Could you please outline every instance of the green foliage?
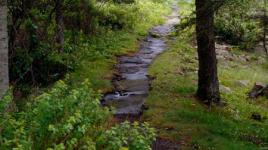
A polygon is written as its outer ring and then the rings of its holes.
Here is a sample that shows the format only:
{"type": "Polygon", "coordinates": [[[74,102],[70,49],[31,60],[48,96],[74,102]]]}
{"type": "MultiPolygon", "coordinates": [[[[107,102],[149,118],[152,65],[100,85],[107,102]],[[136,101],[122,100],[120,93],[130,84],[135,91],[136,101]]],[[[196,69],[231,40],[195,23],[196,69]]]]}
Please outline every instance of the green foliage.
{"type": "Polygon", "coordinates": [[[13,96],[11,90],[12,92],[11,88],[3,97],[0,101],[0,115],[4,115],[5,112],[9,107],[13,99],[13,96]]]}
{"type": "MultiPolygon", "coordinates": [[[[255,15],[259,13],[259,11],[262,7],[261,6],[263,5],[261,1],[251,0],[247,1],[241,0],[228,0],[223,3],[219,9],[215,13],[215,32],[219,39],[231,44],[239,46],[242,49],[248,50],[253,48],[261,40],[262,32],[262,28],[258,18],[257,19],[255,15]]],[[[194,1],[181,0],[179,3],[181,10],[180,14],[181,18],[181,23],[177,27],[178,31],[180,31],[195,24],[195,18],[194,1]]],[[[218,1],[214,3],[219,3],[218,1]]]]}
{"type": "Polygon", "coordinates": [[[24,112],[12,113],[1,117],[1,149],[19,148],[24,149],[38,149],[55,148],[59,146],[69,149],[73,149],[78,146],[80,147],[91,146],[93,139],[97,137],[102,132],[102,126],[109,115],[108,110],[107,110],[100,107],[99,99],[99,95],[90,89],[88,81],[86,81],[77,88],[72,89],[66,85],[63,81],[59,81],[52,90],[34,99],[33,102],[28,104],[28,106],[24,112]]]}
{"type": "Polygon", "coordinates": [[[231,1],[226,4],[222,7],[220,9],[216,14],[215,23],[215,31],[218,36],[223,40],[235,45],[239,45],[241,49],[245,49],[247,50],[253,48],[261,38],[261,29],[260,24],[257,19],[255,21],[254,16],[252,13],[258,10],[258,6],[261,2],[249,1],[242,1],[239,0],[235,1],[231,1]],[[244,11],[247,10],[246,12],[244,11]]]}
{"type": "Polygon", "coordinates": [[[32,85],[47,85],[59,79],[66,71],[65,65],[57,61],[50,58],[50,54],[55,50],[54,45],[55,26],[55,22],[51,15],[53,15],[53,4],[49,1],[28,1],[22,2],[18,0],[8,2],[9,12],[9,22],[9,45],[10,61],[9,65],[10,77],[11,82],[13,82],[16,90],[19,89],[23,89],[27,94],[26,89],[32,85]]]}
{"type": "MultiPolygon", "coordinates": [[[[106,131],[106,122],[110,115],[110,113],[107,108],[102,108],[99,101],[100,95],[92,90],[88,81],[83,82],[78,88],[72,88],[68,86],[62,81],[58,81],[51,91],[47,92],[32,100],[32,103],[29,103],[25,111],[16,113],[5,113],[1,114],[0,119],[1,136],[0,137],[0,149],[10,149],[14,148],[19,149],[75,149],[96,149],[96,144],[100,147],[98,148],[105,147],[112,149],[116,149],[124,146],[133,149],[137,149],[144,148],[149,149],[151,144],[154,139],[155,135],[154,129],[150,128],[147,123],[140,126],[137,124],[130,125],[129,123],[125,123],[119,126],[114,127],[110,130],[106,131]],[[103,139],[100,141],[96,139],[103,139]]],[[[11,98],[8,96],[1,101],[1,108],[6,107],[6,102],[9,102],[11,98]]]]}
{"type": "Polygon", "coordinates": [[[163,16],[167,14],[169,12],[167,8],[167,2],[156,2],[152,0],[143,1],[141,0],[135,0],[133,3],[129,4],[124,3],[119,5],[115,3],[106,3],[103,7],[103,15],[100,19],[101,25],[104,25],[109,26],[113,29],[122,29],[133,30],[141,34],[145,34],[146,31],[153,25],[157,24],[162,23],[163,20],[163,16]],[[154,15],[158,13],[158,16],[154,15]]]}
{"type": "Polygon", "coordinates": [[[216,21],[216,31],[219,36],[223,36],[221,38],[226,41],[232,44],[236,45],[240,45],[242,49],[248,49],[253,48],[258,41],[260,37],[261,31],[258,23],[256,22],[246,22],[240,19],[233,17],[229,16],[231,17],[227,17],[217,18],[216,21]]]}
{"type": "Polygon", "coordinates": [[[169,11],[166,1],[147,0],[149,1],[136,0],[130,3],[121,1],[101,0],[86,1],[78,0],[63,0],[63,10],[65,33],[64,53],[59,54],[56,48],[55,37],[56,33],[55,8],[55,1],[26,1],[23,3],[18,0],[14,1],[9,1],[9,19],[9,33],[10,41],[9,45],[10,51],[10,78],[15,85],[15,89],[23,92],[23,94],[30,94],[31,86],[47,86],[62,78],[69,71],[74,71],[78,63],[75,53],[81,54],[79,51],[87,46],[91,49],[90,58],[97,58],[102,57],[111,58],[114,54],[118,54],[119,49],[115,49],[115,40],[110,35],[131,33],[136,36],[146,34],[147,30],[154,25],[162,22],[163,18],[169,11]],[[108,54],[106,49],[114,49],[114,53],[110,50],[108,54]]]}
{"type": "Polygon", "coordinates": [[[110,150],[118,150],[123,147],[127,147],[131,150],[150,150],[151,148],[152,141],[154,141],[156,136],[155,129],[149,127],[149,124],[145,123],[144,123],[140,125],[136,122],[132,124],[129,123],[129,122],[125,122],[119,125],[118,125],[107,131],[103,135],[100,139],[102,145],[104,145],[103,149],[110,150]]]}

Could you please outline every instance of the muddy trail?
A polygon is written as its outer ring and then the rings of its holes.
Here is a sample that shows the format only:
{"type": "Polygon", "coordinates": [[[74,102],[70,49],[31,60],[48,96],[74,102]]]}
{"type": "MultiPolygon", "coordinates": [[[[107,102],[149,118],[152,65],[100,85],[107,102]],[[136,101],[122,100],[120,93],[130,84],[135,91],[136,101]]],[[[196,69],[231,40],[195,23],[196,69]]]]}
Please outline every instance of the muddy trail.
{"type": "Polygon", "coordinates": [[[167,38],[173,30],[175,25],[179,23],[179,17],[178,15],[179,9],[175,3],[172,7],[172,14],[166,17],[166,22],[165,24],[153,27],[149,32],[148,36],[142,41],[140,45],[140,49],[137,53],[132,56],[122,56],[118,58],[117,68],[119,75],[115,76],[112,82],[114,86],[115,92],[105,94],[101,103],[105,106],[113,106],[115,109],[115,116],[119,118],[124,117],[134,118],[140,116],[146,107],[145,108],[144,103],[148,95],[150,88],[150,81],[151,79],[148,74],[148,70],[154,59],[167,48],[166,43],[167,38]]]}

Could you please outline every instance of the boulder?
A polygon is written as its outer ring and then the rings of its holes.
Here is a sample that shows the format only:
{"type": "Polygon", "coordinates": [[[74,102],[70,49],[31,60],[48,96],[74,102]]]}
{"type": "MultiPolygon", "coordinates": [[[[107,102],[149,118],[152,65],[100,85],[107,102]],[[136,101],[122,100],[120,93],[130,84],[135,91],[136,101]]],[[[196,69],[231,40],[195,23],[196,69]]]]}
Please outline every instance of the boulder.
{"type": "Polygon", "coordinates": [[[149,106],[144,104],[143,104],[141,108],[143,110],[149,110],[149,106]]]}
{"type": "Polygon", "coordinates": [[[263,93],[266,88],[267,90],[267,86],[263,85],[265,84],[259,83],[255,83],[255,84],[251,90],[248,95],[249,95],[249,98],[255,99],[256,98],[264,94],[265,93],[263,93]]]}
{"type": "Polygon", "coordinates": [[[162,37],[162,35],[155,32],[150,32],[150,35],[154,38],[158,38],[162,37]]]}
{"type": "Polygon", "coordinates": [[[252,112],[251,119],[258,121],[261,121],[262,120],[262,116],[258,113],[254,112],[253,114],[252,112]]]}
{"type": "Polygon", "coordinates": [[[244,87],[248,86],[249,82],[248,80],[238,80],[240,81],[236,81],[235,84],[236,85],[239,87],[244,87]]]}
{"type": "Polygon", "coordinates": [[[263,91],[263,95],[267,98],[268,98],[268,86],[266,86],[263,91]]]}
{"type": "Polygon", "coordinates": [[[228,94],[232,93],[232,90],[228,87],[221,85],[220,85],[219,89],[220,87],[220,92],[223,93],[228,94]]]}

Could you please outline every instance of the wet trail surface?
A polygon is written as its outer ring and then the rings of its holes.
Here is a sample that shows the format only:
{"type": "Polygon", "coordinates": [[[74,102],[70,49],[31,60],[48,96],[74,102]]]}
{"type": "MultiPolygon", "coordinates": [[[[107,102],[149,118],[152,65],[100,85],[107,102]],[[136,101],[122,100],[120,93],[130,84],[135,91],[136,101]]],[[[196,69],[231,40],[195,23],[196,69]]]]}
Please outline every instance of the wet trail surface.
{"type": "Polygon", "coordinates": [[[145,99],[147,98],[150,88],[150,78],[148,75],[148,70],[154,59],[157,56],[165,50],[166,50],[166,40],[168,36],[173,30],[175,25],[179,23],[178,9],[177,5],[172,5],[172,14],[167,17],[165,25],[156,26],[151,29],[148,36],[141,42],[140,49],[137,53],[132,56],[123,56],[118,58],[118,63],[117,67],[119,75],[114,77],[113,83],[115,88],[115,92],[105,94],[105,95],[101,103],[106,106],[112,106],[116,109],[115,116],[140,116],[145,108],[144,105],[145,99]]]}

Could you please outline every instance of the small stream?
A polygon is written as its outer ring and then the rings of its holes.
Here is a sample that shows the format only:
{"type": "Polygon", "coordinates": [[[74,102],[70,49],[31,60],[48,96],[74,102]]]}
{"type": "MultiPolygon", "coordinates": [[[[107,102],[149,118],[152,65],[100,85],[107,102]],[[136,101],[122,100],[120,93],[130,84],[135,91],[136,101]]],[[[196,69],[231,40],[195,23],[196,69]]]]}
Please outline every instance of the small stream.
{"type": "Polygon", "coordinates": [[[102,104],[105,106],[113,106],[116,110],[115,115],[120,115],[137,116],[141,115],[145,108],[144,103],[148,95],[150,88],[150,78],[148,75],[148,70],[154,59],[157,56],[161,53],[166,49],[166,40],[168,36],[173,30],[175,25],[179,23],[179,18],[178,14],[179,10],[175,3],[172,7],[172,14],[166,18],[166,23],[163,25],[153,27],[149,32],[149,34],[141,43],[139,52],[132,56],[123,56],[118,58],[118,63],[117,68],[120,75],[115,77],[114,76],[113,84],[116,91],[112,93],[108,93],[103,97],[102,104]]]}

